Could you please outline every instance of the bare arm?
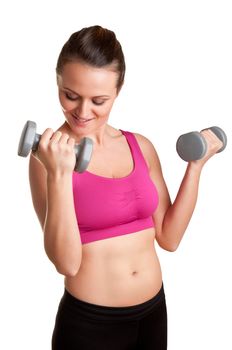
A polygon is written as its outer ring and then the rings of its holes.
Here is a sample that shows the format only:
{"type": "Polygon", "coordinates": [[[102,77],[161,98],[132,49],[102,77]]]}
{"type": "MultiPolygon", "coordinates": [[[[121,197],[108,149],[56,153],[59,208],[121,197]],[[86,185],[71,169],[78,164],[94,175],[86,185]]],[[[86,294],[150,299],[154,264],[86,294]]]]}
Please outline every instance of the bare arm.
{"type": "MultiPolygon", "coordinates": [[[[46,169],[42,162],[31,155],[29,166],[29,176],[32,198],[34,207],[44,233],[44,246],[48,257],[53,263],[59,273],[68,276],[74,276],[78,271],[81,263],[82,255],[82,246],[77,222],[75,213],[72,186],[72,171],[68,170],[62,171],[51,167],[46,169]]],[[[50,158],[51,162],[53,157],[50,154],[46,159],[50,158]]],[[[44,154],[42,155],[43,161],[46,163],[44,154]]],[[[60,149],[58,152],[62,153],[60,149]]],[[[73,147],[70,145],[70,149],[73,147]]],[[[68,158],[66,153],[66,159],[68,158]]]]}
{"type": "Polygon", "coordinates": [[[208,144],[208,149],[206,155],[201,160],[188,163],[186,171],[175,199],[172,205],[166,184],[164,180],[160,163],[158,156],[151,142],[147,139],[138,134],[136,134],[142,150],[150,168],[150,175],[158,190],[159,196],[159,205],[153,216],[156,229],[156,239],[159,245],[164,249],[170,251],[175,251],[178,247],[180,243],[193,214],[197,201],[200,177],[202,169],[207,160],[215,154],[222,146],[221,141],[209,130],[203,132],[208,144]]]}
{"type": "MultiPolygon", "coordinates": [[[[171,251],[175,251],[178,247],[187,228],[193,214],[196,205],[198,194],[199,185],[201,170],[199,167],[194,167],[193,163],[189,163],[177,194],[173,204],[169,206],[163,216],[162,224],[161,222],[158,230],[157,231],[157,241],[161,247],[167,250],[171,251]]],[[[154,221],[158,220],[159,213],[154,213],[154,221]]]]}

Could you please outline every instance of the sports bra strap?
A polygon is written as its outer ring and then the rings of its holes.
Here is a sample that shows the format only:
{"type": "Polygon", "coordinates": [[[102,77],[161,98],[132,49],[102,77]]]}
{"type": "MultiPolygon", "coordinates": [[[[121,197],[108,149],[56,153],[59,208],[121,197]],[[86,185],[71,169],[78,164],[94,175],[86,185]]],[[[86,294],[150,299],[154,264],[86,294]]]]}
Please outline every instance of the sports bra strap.
{"type": "Polygon", "coordinates": [[[147,171],[149,171],[149,168],[143,154],[138,142],[135,136],[132,132],[126,131],[124,131],[120,129],[120,130],[125,136],[128,142],[132,152],[134,160],[137,166],[141,166],[141,165],[145,166],[147,171]]]}

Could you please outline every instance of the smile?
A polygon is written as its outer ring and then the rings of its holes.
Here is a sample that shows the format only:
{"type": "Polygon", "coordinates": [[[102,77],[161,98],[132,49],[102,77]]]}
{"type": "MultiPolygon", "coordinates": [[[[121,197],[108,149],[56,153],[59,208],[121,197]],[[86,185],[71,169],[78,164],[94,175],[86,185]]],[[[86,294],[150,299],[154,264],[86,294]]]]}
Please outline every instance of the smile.
{"type": "Polygon", "coordinates": [[[74,115],[72,115],[75,119],[81,122],[87,122],[91,120],[93,119],[86,119],[80,118],[74,115]]]}

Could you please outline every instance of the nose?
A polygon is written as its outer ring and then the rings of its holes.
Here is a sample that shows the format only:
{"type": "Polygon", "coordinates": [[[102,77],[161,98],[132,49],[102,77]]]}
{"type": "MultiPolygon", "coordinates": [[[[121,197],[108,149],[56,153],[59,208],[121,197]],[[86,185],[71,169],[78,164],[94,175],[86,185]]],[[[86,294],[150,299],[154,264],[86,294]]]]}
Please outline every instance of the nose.
{"type": "Polygon", "coordinates": [[[80,102],[77,107],[75,111],[77,116],[84,119],[89,119],[90,117],[90,107],[88,101],[80,101],[80,102]]]}

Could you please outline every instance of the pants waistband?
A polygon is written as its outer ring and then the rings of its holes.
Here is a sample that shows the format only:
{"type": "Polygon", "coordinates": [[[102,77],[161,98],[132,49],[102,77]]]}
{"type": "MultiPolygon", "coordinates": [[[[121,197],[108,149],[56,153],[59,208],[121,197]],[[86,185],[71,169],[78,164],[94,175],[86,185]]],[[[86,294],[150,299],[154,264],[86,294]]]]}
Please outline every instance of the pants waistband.
{"type": "Polygon", "coordinates": [[[160,290],[154,297],[147,301],[140,304],[129,306],[117,307],[92,304],[78,299],[69,293],[65,287],[63,298],[61,300],[61,306],[68,306],[68,309],[73,311],[74,315],[78,315],[87,318],[97,320],[109,321],[138,320],[144,317],[154,310],[158,305],[165,297],[164,288],[163,283],[160,290]]]}

